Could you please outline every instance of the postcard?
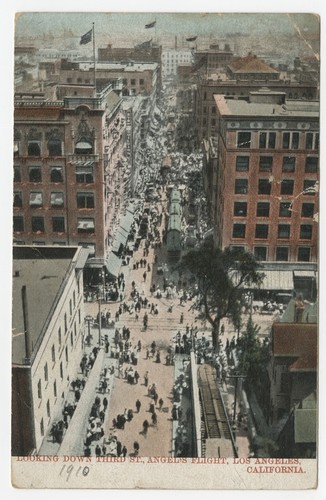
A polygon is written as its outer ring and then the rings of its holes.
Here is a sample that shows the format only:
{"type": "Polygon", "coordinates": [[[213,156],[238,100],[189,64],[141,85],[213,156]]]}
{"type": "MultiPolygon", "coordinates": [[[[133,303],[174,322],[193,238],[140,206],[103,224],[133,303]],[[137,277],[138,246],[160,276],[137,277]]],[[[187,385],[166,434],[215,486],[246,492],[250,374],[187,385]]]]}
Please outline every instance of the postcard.
{"type": "Polygon", "coordinates": [[[318,420],[318,301],[320,90],[320,17],[313,13],[97,12],[34,12],[16,12],[14,52],[13,172],[11,473],[14,488],[49,488],[265,490],[304,490],[317,488],[318,420]]]}

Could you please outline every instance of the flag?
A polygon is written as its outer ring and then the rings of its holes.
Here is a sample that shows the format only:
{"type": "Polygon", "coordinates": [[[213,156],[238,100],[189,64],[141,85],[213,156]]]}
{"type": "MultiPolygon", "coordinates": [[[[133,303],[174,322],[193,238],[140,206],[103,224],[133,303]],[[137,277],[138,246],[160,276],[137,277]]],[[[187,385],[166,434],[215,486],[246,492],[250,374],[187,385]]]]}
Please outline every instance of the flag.
{"type": "Polygon", "coordinates": [[[186,41],[190,41],[188,42],[195,41],[197,38],[197,36],[192,37],[186,38],[186,41]]]}
{"type": "Polygon", "coordinates": [[[156,21],[153,22],[145,25],[145,29],[147,29],[155,27],[156,23],[156,21]]]}
{"type": "Polygon", "coordinates": [[[81,37],[80,42],[81,45],[88,44],[92,39],[92,29],[89,31],[81,37]]]}

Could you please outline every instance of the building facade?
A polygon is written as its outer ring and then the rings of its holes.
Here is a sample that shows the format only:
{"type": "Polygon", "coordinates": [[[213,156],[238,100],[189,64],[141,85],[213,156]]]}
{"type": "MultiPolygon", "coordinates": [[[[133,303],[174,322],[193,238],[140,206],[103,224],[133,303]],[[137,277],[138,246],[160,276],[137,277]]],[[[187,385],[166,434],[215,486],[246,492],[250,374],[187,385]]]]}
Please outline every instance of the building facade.
{"type": "Polygon", "coordinates": [[[60,414],[69,390],[71,381],[77,373],[83,350],[84,324],[83,291],[83,269],[88,253],[83,248],[72,247],[61,248],[51,247],[18,247],[13,247],[13,283],[12,336],[12,456],[27,455],[38,452],[47,433],[51,420],[55,415],[60,414]]]}
{"type": "Polygon", "coordinates": [[[120,174],[117,174],[117,164],[123,151],[125,121],[119,111],[121,100],[113,90],[112,85],[108,85],[101,93],[96,93],[91,86],[64,89],[62,100],[52,101],[28,98],[21,95],[15,96],[14,136],[14,243],[30,245],[80,245],[89,248],[91,256],[99,258],[103,266],[108,252],[110,232],[112,231],[112,214],[120,203],[120,174]],[[113,192],[117,204],[112,204],[113,192]]]}
{"type": "Polygon", "coordinates": [[[219,132],[217,136],[218,149],[217,170],[217,184],[211,186],[210,198],[214,208],[215,244],[222,249],[228,246],[240,246],[252,252],[259,261],[292,261],[317,262],[318,218],[319,119],[319,102],[297,101],[286,102],[284,93],[275,93],[264,91],[251,94],[249,102],[229,99],[222,96],[215,96],[219,132]]]}

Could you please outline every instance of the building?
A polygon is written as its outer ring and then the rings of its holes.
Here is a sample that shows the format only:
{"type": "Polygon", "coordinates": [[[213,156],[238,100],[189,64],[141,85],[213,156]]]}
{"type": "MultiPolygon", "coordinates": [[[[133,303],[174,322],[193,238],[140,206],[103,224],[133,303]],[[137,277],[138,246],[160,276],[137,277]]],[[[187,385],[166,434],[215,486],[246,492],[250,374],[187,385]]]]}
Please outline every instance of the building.
{"type": "Polygon", "coordinates": [[[294,323],[293,316],[297,310],[294,298],[289,304],[280,322],[274,323],[272,328],[271,347],[271,359],[268,369],[270,381],[270,417],[271,433],[279,447],[279,457],[313,458],[316,454],[317,426],[317,356],[318,337],[316,309],[315,305],[305,305],[301,320],[294,323]]]}
{"type": "Polygon", "coordinates": [[[14,243],[30,245],[79,245],[89,248],[90,256],[95,258],[93,264],[97,269],[105,265],[109,250],[109,241],[113,236],[115,222],[118,218],[124,195],[122,180],[125,124],[125,118],[120,108],[121,99],[114,90],[114,84],[109,84],[100,92],[96,92],[92,86],[65,86],[58,89],[59,100],[49,101],[40,95],[36,96],[19,94],[15,95],[14,135],[14,243]]]}
{"type": "Polygon", "coordinates": [[[194,58],[192,50],[189,48],[172,48],[170,49],[166,49],[162,51],[161,61],[162,59],[161,67],[162,79],[169,77],[173,77],[177,76],[178,67],[182,65],[190,65],[193,61],[194,58]]]}
{"type": "MultiPolygon", "coordinates": [[[[159,67],[157,63],[134,63],[132,60],[127,62],[96,63],[96,82],[114,80],[121,78],[124,86],[123,95],[156,95],[159,90],[159,67]]],[[[90,62],[70,63],[66,62],[61,66],[60,77],[60,84],[78,85],[94,84],[94,63],[90,62]]]]}
{"type": "Polygon", "coordinates": [[[83,287],[83,268],[88,255],[86,250],[76,247],[45,247],[15,246],[13,250],[13,297],[12,320],[12,456],[27,455],[38,452],[47,433],[51,418],[62,411],[70,386],[70,382],[76,375],[82,355],[84,330],[83,287]]]}
{"type": "Polygon", "coordinates": [[[215,95],[216,117],[219,122],[218,143],[217,184],[211,185],[209,197],[212,202],[216,245],[222,249],[228,246],[240,246],[254,253],[255,257],[260,261],[299,262],[316,262],[317,258],[318,224],[318,176],[319,154],[319,102],[310,101],[286,101],[284,93],[264,90],[250,93],[249,101],[229,99],[223,96],[215,95]]]}
{"type": "Polygon", "coordinates": [[[195,58],[194,65],[196,69],[207,76],[226,66],[230,63],[233,58],[233,51],[229,43],[221,42],[217,43],[210,44],[209,48],[203,49],[195,49],[195,58]]]}
{"type": "Polygon", "coordinates": [[[249,54],[247,57],[235,59],[225,66],[223,70],[216,71],[208,75],[204,73],[199,73],[197,88],[195,109],[196,119],[196,128],[199,142],[216,134],[218,130],[218,122],[216,118],[216,108],[214,98],[216,94],[224,95],[228,98],[241,99],[248,98],[251,92],[257,91],[263,87],[267,87],[274,92],[284,92],[288,100],[293,99],[313,100],[318,98],[318,86],[317,79],[308,81],[303,79],[298,73],[281,72],[272,67],[253,54],[249,54]]]}
{"type": "Polygon", "coordinates": [[[161,64],[162,47],[152,42],[152,39],[147,41],[139,44],[132,48],[120,47],[113,47],[112,44],[108,44],[106,48],[98,48],[98,62],[121,62],[127,60],[137,62],[153,62],[159,65],[161,64]]]}

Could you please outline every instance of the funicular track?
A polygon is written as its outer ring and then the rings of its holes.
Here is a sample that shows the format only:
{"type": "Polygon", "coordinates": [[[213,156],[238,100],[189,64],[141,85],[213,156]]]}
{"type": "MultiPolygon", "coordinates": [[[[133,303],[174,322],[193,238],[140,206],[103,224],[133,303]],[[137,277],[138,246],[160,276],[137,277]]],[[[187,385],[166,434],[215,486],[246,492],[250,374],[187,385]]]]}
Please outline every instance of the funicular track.
{"type": "Polygon", "coordinates": [[[228,453],[228,456],[237,456],[235,448],[232,434],[227,414],[224,406],[219,388],[216,379],[214,368],[210,365],[206,364],[198,366],[198,383],[202,422],[201,430],[202,436],[202,455],[207,456],[210,452],[206,451],[210,442],[209,449],[214,442],[219,452],[223,450],[228,453]]]}

